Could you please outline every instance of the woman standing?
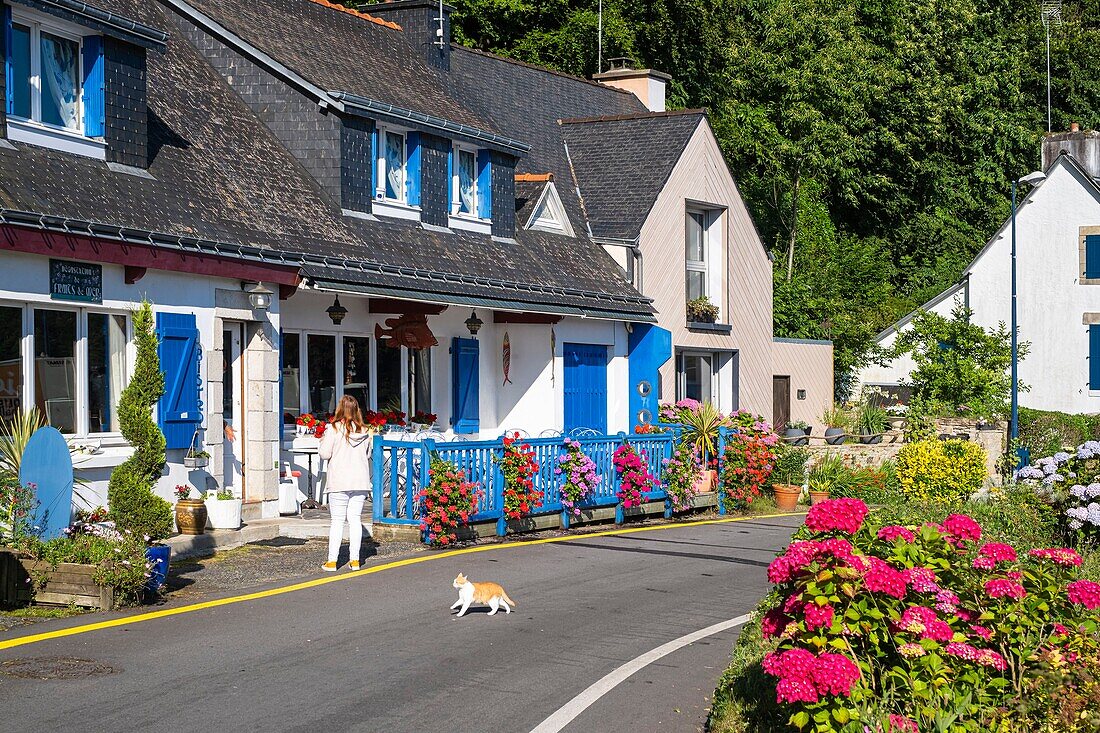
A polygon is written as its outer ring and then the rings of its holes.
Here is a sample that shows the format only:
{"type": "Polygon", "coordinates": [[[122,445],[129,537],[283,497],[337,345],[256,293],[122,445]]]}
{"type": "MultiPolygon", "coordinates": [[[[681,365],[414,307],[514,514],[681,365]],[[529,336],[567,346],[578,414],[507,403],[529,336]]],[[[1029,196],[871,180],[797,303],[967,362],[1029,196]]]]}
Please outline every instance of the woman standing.
{"type": "Polygon", "coordinates": [[[319,456],[327,462],[327,489],[331,521],[327,562],[321,568],[327,572],[335,572],[345,522],[349,525],[350,553],[349,569],[354,571],[359,569],[362,534],[361,513],[371,487],[370,459],[372,444],[372,434],[364,424],[359,404],[354,396],[344,395],[337,406],[333,423],[323,434],[319,449],[319,456]]]}

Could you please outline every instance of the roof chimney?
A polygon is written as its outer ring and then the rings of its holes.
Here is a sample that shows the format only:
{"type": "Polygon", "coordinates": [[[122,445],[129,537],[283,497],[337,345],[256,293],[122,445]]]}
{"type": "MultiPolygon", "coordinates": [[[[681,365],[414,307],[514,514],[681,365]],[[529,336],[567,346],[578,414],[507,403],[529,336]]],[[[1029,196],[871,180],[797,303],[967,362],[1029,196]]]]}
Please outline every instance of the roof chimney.
{"type": "Polygon", "coordinates": [[[430,65],[446,71],[450,69],[451,14],[454,7],[438,0],[389,0],[364,6],[365,12],[382,19],[395,22],[401,26],[409,41],[416,47],[421,49],[430,65]]]}
{"type": "Polygon", "coordinates": [[[593,79],[603,84],[634,93],[650,111],[661,112],[666,111],[665,98],[666,83],[672,78],[669,74],[651,69],[631,69],[631,60],[626,58],[614,58],[610,60],[612,66],[611,70],[593,75],[593,79]]]}
{"type": "Polygon", "coordinates": [[[1045,171],[1059,156],[1063,152],[1069,153],[1088,173],[1092,178],[1100,180],[1100,132],[1094,131],[1081,131],[1079,123],[1072,123],[1068,132],[1055,133],[1046,135],[1042,143],[1042,166],[1045,171]]]}

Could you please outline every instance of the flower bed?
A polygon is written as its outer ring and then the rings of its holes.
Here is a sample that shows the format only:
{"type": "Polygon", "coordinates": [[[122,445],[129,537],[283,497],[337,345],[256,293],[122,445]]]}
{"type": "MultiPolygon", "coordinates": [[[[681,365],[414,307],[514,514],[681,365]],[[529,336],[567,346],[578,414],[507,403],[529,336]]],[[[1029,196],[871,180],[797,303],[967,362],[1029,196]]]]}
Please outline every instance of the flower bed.
{"type": "Polygon", "coordinates": [[[477,503],[484,496],[477,484],[466,481],[464,472],[458,470],[453,463],[434,458],[431,462],[429,485],[416,496],[421,505],[420,527],[426,541],[433,546],[445,546],[453,543],[457,538],[456,531],[458,527],[465,526],[476,511],[477,503]]]}
{"type": "Polygon", "coordinates": [[[580,504],[596,492],[600,482],[595,463],[583,452],[580,442],[566,437],[564,444],[565,452],[558,457],[554,475],[561,477],[563,482],[560,492],[561,502],[565,512],[577,518],[581,515],[580,504]]]}
{"type": "Polygon", "coordinates": [[[725,447],[720,476],[720,483],[725,494],[727,509],[736,511],[748,509],[756,498],[760,496],[769,483],[776,461],[775,447],[779,438],[772,433],[739,432],[731,435],[725,447]]]}
{"type": "Polygon", "coordinates": [[[768,577],[777,586],[767,601],[756,648],[768,652],[752,656],[727,675],[716,696],[716,707],[756,722],[755,730],[873,731],[1093,730],[1100,725],[1100,640],[1100,584],[1076,577],[1082,557],[1067,548],[1039,548],[1024,552],[1010,544],[985,540],[982,526],[968,515],[955,513],[938,523],[884,524],[858,499],[836,499],[812,507],[796,540],[769,566],[768,577]]]}

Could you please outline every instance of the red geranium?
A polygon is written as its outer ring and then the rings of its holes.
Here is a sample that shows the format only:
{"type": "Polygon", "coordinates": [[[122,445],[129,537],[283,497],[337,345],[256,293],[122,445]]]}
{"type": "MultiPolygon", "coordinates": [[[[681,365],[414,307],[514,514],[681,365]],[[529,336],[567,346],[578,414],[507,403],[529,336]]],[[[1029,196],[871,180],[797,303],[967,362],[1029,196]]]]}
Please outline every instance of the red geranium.
{"type": "Polygon", "coordinates": [[[506,517],[510,519],[518,519],[541,507],[543,493],[535,488],[533,479],[539,468],[535,455],[529,444],[519,442],[519,432],[511,436],[505,436],[502,441],[504,447],[502,456],[497,459],[504,477],[504,497],[503,510],[506,517]]]}
{"type": "Polygon", "coordinates": [[[452,462],[436,459],[431,462],[429,485],[416,496],[421,505],[420,527],[430,545],[440,546],[452,543],[456,538],[456,528],[467,524],[470,516],[475,515],[477,504],[483,494],[476,484],[466,481],[464,472],[459,471],[452,462]]]}

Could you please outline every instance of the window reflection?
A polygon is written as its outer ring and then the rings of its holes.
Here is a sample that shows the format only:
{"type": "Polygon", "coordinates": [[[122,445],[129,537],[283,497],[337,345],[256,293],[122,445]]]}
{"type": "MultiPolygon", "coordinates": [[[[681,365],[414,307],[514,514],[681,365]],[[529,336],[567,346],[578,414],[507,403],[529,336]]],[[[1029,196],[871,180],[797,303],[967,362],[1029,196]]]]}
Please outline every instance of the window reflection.
{"type": "Polygon", "coordinates": [[[335,385],[336,381],[336,340],[334,335],[309,334],[307,338],[307,360],[309,384],[309,411],[316,416],[324,416],[334,412],[336,403],[335,385]]]}
{"type": "Polygon", "coordinates": [[[343,341],[344,347],[344,394],[350,395],[356,398],[362,411],[370,410],[369,387],[370,342],[367,337],[345,337],[343,341]]]}
{"type": "Polygon", "coordinates": [[[75,349],[77,316],[75,312],[35,309],[34,314],[35,404],[46,418],[49,424],[63,433],[75,433],[76,377],[75,349]]]}
{"type": "Polygon", "coordinates": [[[22,310],[18,308],[0,307],[0,419],[9,420],[21,411],[23,386],[23,366],[21,348],[22,330],[22,310]]]}
{"type": "Polygon", "coordinates": [[[89,313],[87,317],[88,329],[88,382],[89,432],[120,432],[120,427],[116,407],[127,382],[126,365],[126,320],[124,316],[98,313],[89,313]]]}

